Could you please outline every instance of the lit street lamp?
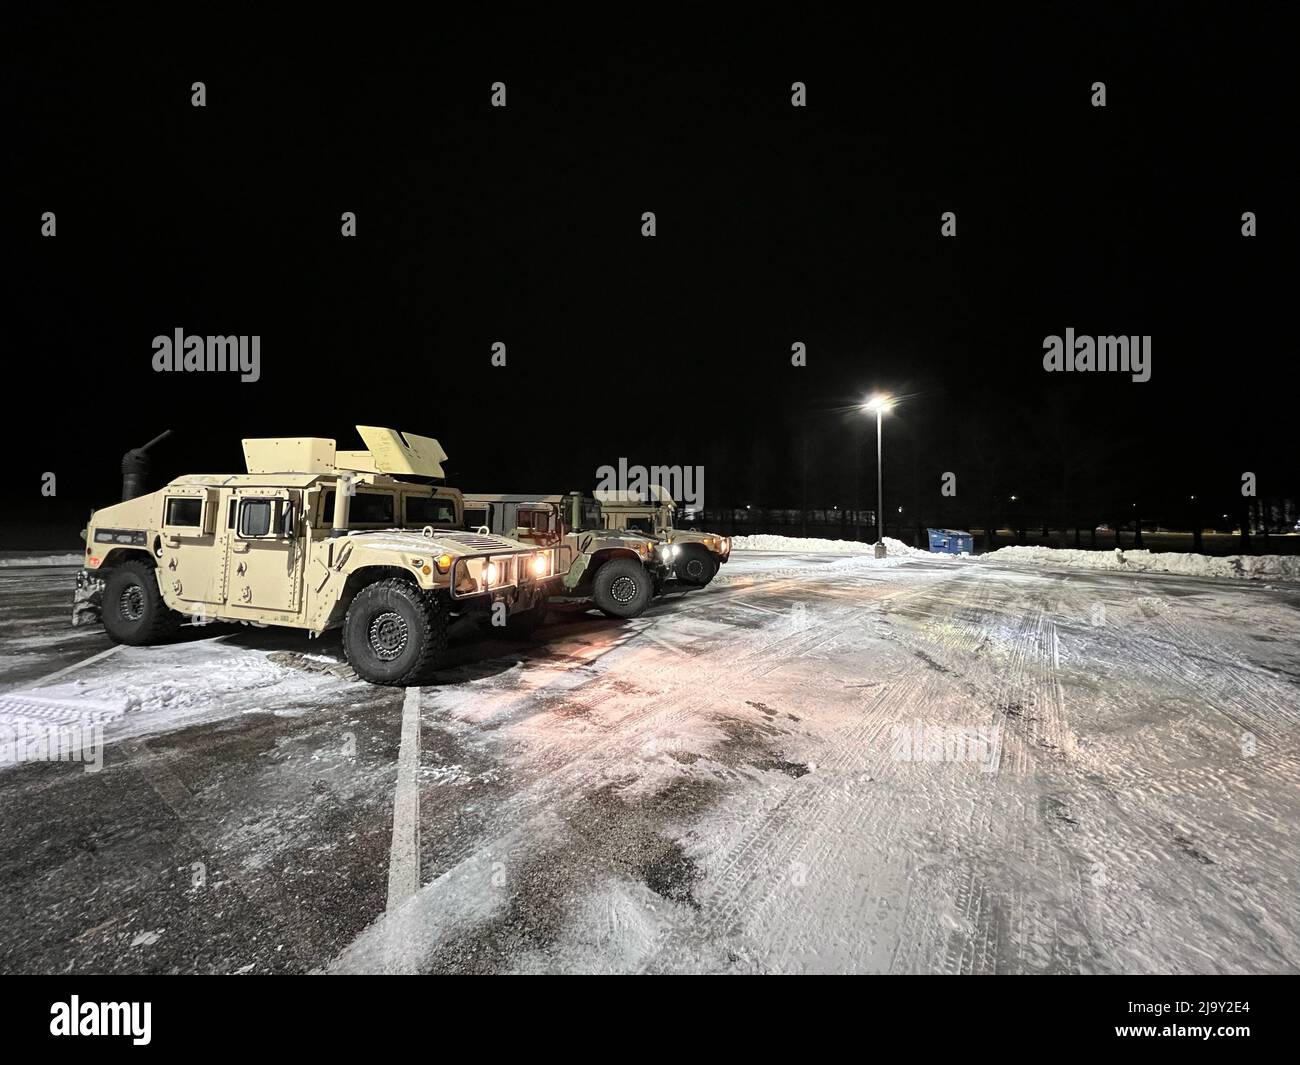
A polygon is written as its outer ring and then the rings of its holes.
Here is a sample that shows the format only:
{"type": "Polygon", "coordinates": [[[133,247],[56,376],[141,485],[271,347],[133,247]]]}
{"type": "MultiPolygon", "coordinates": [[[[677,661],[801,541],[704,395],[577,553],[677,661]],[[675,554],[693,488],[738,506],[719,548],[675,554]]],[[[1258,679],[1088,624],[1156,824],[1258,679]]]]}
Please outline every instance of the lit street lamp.
{"type": "Polygon", "coordinates": [[[875,558],[885,557],[886,551],[883,540],[883,477],[882,454],[882,417],[884,412],[892,408],[893,402],[888,395],[877,395],[868,400],[862,406],[862,410],[876,413],[877,430],[878,504],[877,508],[878,528],[878,538],[875,548],[875,558]]]}

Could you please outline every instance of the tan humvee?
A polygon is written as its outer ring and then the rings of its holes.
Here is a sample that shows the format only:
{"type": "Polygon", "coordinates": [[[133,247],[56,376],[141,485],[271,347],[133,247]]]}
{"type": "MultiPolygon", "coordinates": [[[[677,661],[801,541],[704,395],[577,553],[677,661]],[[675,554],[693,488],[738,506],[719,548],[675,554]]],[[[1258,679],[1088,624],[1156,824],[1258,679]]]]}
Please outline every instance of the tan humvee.
{"type": "Polygon", "coordinates": [[[568,568],[551,600],[552,604],[593,604],[611,618],[631,618],[639,616],[663,588],[671,569],[672,547],[656,538],[604,527],[599,506],[592,498],[575,493],[547,495],[469,493],[463,498],[466,527],[478,527],[525,542],[561,549],[568,568]]]}
{"type": "Polygon", "coordinates": [[[342,625],[344,652],[359,676],[374,683],[404,685],[417,682],[441,658],[449,616],[487,610],[523,626],[545,611],[546,599],[566,570],[560,551],[503,537],[464,532],[459,492],[410,479],[441,479],[446,455],[436,440],[383,428],[357,426],[368,451],[337,451],[333,440],[307,437],[243,440],[247,474],[185,475],[160,490],[94,511],[85,532],[86,554],[82,585],[99,592],[100,614],[109,636],[120,643],[147,644],[160,640],[187,616],[202,619],[303,628],[313,636],[342,625]]]}
{"type": "Polygon", "coordinates": [[[662,538],[678,550],[673,560],[675,575],[683,583],[699,587],[705,586],[713,579],[720,565],[728,561],[731,549],[731,538],[717,534],[673,528],[675,504],[672,496],[661,485],[649,485],[645,493],[596,490],[595,497],[599,501],[606,528],[633,531],[662,538]]]}

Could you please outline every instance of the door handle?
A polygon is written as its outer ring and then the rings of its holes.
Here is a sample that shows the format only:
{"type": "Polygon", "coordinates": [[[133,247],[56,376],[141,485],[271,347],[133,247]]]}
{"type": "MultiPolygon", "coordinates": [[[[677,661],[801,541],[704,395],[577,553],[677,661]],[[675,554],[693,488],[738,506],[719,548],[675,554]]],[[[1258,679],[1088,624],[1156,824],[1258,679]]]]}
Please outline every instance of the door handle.
{"type": "Polygon", "coordinates": [[[165,540],[166,545],[169,547],[175,548],[180,546],[180,537],[175,535],[168,535],[165,540]]]}
{"type": "Polygon", "coordinates": [[[232,543],[231,548],[232,553],[247,553],[250,549],[250,545],[246,542],[236,541],[232,543]]]}

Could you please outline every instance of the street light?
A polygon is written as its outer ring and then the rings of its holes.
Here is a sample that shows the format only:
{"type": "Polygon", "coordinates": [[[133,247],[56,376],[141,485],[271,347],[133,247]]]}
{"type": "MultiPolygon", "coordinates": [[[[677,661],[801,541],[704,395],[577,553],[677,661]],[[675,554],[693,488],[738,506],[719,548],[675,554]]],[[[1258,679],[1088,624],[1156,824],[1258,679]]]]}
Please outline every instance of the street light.
{"type": "Polygon", "coordinates": [[[882,414],[893,407],[893,399],[887,395],[877,394],[862,404],[862,410],[876,413],[877,430],[878,505],[877,509],[878,525],[878,539],[875,553],[876,557],[884,557],[885,551],[883,540],[883,478],[882,455],[882,414]]]}

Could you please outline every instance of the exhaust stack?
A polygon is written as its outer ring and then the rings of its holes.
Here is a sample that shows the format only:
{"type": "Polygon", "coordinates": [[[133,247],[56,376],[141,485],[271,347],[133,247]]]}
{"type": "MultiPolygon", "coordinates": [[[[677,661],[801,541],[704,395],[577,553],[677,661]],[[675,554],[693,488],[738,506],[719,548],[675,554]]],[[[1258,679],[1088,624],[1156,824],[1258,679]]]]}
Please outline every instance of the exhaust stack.
{"type": "Polygon", "coordinates": [[[170,429],[160,434],[142,447],[129,450],[124,454],[121,462],[122,478],[122,501],[127,501],[146,493],[146,483],[150,469],[149,449],[172,434],[170,429]]]}

